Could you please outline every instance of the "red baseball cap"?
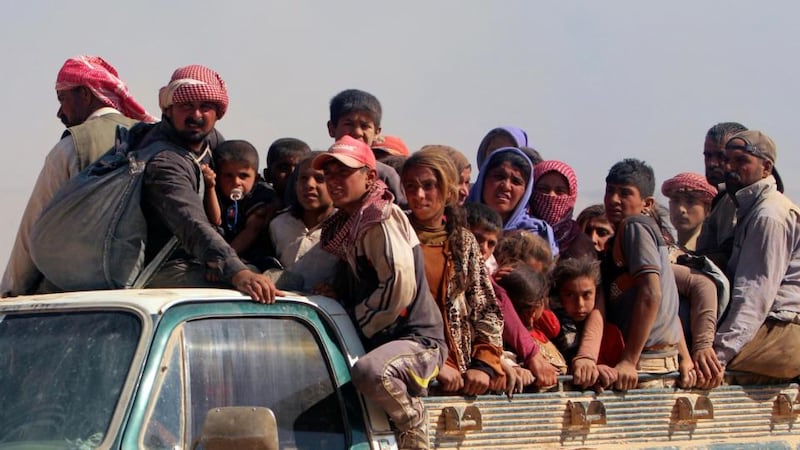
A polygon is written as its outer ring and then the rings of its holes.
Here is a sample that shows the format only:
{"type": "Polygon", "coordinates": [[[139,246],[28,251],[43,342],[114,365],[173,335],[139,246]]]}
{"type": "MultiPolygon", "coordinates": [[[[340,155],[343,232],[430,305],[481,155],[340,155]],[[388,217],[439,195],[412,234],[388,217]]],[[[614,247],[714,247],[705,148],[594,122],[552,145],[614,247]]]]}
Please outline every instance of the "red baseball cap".
{"type": "Polygon", "coordinates": [[[391,155],[398,156],[409,156],[409,151],[406,145],[402,139],[396,136],[384,135],[379,135],[372,144],[372,149],[377,150],[381,150],[391,155]]]}
{"type": "Polygon", "coordinates": [[[376,162],[375,157],[370,147],[364,142],[348,136],[344,136],[338,140],[324,153],[316,157],[312,163],[312,167],[316,170],[321,170],[330,160],[335,159],[350,168],[355,168],[368,167],[372,169],[376,169],[376,162]]]}

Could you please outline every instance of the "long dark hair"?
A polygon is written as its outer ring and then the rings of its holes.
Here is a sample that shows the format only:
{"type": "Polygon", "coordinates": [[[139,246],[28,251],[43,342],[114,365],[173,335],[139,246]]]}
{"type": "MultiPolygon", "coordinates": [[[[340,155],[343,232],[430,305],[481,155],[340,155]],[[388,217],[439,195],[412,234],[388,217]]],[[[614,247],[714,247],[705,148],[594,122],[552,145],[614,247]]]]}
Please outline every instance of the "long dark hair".
{"type": "Polygon", "coordinates": [[[429,169],[433,172],[437,180],[438,188],[445,199],[444,215],[445,219],[445,228],[455,271],[456,292],[463,292],[466,288],[467,282],[465,235],[468,231],[466,216],[462,207],[458,205],[458,186],[459,174],[453,162],[448,156],[446,149],[442,146],[426,146],[425,148],[412,154],[403,165],[403,175],[410,167],[420,167],[429,169]]]}

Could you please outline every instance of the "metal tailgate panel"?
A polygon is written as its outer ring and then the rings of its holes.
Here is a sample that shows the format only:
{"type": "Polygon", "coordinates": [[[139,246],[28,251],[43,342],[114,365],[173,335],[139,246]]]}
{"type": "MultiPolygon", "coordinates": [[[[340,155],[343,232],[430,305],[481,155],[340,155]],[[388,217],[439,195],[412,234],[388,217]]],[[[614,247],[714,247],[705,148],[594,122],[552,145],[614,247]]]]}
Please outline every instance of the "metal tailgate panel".
{"type": "Polygon", "coordinates": [[[800,400],[797,383],[766,386],[725,386],[709,391],[686,391],[670,389],[633,390],[626,393],[608,392],[598,395],[591,392],[568,391],[517,395],[512,401],[500,396],[481,396],[477,398],[451,397],[428,397],[424,401],[429,411],[431,440],[434,448],[481,449],[551,447],[634,447],[670,448],[688,446],[695,448],[727,448],[732,444],[738,444],[737,448],[748,442],[758,447],[795,448],[800,444],[800,400]]]}

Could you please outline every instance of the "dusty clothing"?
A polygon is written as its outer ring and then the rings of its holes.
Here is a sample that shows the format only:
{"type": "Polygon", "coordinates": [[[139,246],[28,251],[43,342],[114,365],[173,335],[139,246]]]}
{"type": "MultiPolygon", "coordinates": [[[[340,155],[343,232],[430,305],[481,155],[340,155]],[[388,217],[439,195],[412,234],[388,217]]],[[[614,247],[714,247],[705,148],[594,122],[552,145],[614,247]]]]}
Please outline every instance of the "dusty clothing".
{"type": "Polygon", "coordinates": [[[441,357],[438,346],[428,346],[413,340],[394,340],[382,345],[359,358],[352,370],[352,382],[360,392],[383,408],[401,432],[420,426],[424,419],[424,405],[419,397],[427,395],[429,382],[435,379],[439,371],[441,357]]]}
{"type": "Polygon", "coordinates": [[[100,156],[113,147],[117,124],[129,125],[136,122],[123,116],[113,108],[105,107],[97,110],[82,124],[71,128],[65,132],[61,139],[47,155],[44,164],[36,181],[21,220],[17,234],[0,288],[0,296],[15,296],[34,292],[42,277],[30,257],[30,234],[34,223],[44,208],[48,205],[55,194],[70,178],[78,173],[100,156]]]}
{"type": "Polygon", "coordinates": [[[634,278],[645,273],[653,273],[659,276],[661,295],[656,318],[646,342],[641,358],[646,358],[651,351],[658,353],[666,346],[675,346],[674,350],[677,354],[677,344],[680,340],[681,327],[678,317],[679,298],[674,276],[669,260],[668,249],[655,222],[648,216],[640,215],[626,218],[618,226],[614,236],[610,242],[611,251],[607,252],[602,262],[602,276],[607,302],[608,319],[627,335],[630,327],[638,325],[630,322],[630,315],[637,297],[634,278]]]}
{"type": "Polygon", "coordinates": [[[415,232],[404,212],[392,202],[393,197],[383,182],[376,181],[366,194],[358,211],[350,215],[341,210],[330,217],[323,223],[321,245],[327,251],[337,254],[347,265],[345,277],[346,292],[340,292],[343,304],[353,320],[368,353],[362,356],[353,368],[353,384],[368,398],[381,406],[400,430],[404,431],[420,426],[425,416],[421,400],[417,397],[426,394],[428,383],[435,378],[448,353],[442,317],[431,295],[425,275],[423,253],[415,232]]]}
{"type": "Polygon", "coordinates": [[[727,370],[748,372],[779,379],[791,379],[800,375],[800,359],[796,356],[800,354],[800,323],[784,322],[768,318],[765,323],[760,327],[751,341],[744,345],[740,352],[733,358],[727,366],[727,370]]]}
{"type": "MultiPolygon", "coordinates": [[[[211,224],[206,215],[198,190],[203,180],[198,164],[208,161],[210,151],[199,156],[188,150],[180,152],[170,150],[161,152],[149,161],[146,168],[143,183],[142,206],[148,225],[148,238],[146,256],[148,262],[173,235],[177,236],[181,252],[176,250],[170,260],[193,258],[203,265],[216,268],[222,280],[228,281],[238,272],[247,268],[236,253],[211,224]]],[[[158,141],[172,141],[180,147],[180,141],[175,137],[172,125],[166,120],[152,126],[139,145],[158,145],[158,141]]]]}
{"type": "Polygon", "coordinates": [[[737,207],[732,197],[723,189],[716,197],[709,215],[704,222],[696,242],[695,253],[707,256],[719,267],[724,269],[727,265],[731,254],[733,237],[737,219],[736,211],[737,207]]]}
{"type": "Polygon", "coordinates": [[[467,230],[460,230],[465,244],[464,261],[456,261],[451,252],[446,233],[443,228],[441,233],[418,232],[425,257],[426,278],[442,314],[449,348],[449,361],[463,373],[468,369],[473,368],[486,371],[492,377],[503,373],[501,365],[503,317],[498,306],[477,242],[472,234],[467,230]],[[456,277],[466,275],[466,289],[457,289],[456,277]]]}
{"type": "MultiPolygon", "coordinates": [[[[800,209],[785,196],[777,190],[775,178],[770,176],[739,190],[736,194],[738,209],[733,251],[728,266],[728,272],[731,276],[731,299],[728,312],[718,328],[714,346],[721,362],[728,363],[753,339],[768,319],[786,323],[800,323],[800,209]]],[[[787,354],[792,356],[786,359],[781,366],[786,367],[792,360],[796,360],[796,354],[787,354]]],[[[758,372],[756,367],[743,368],[739,370],[758,372]]]]}
{"type": "MultiPolygon", "coordinates": [[[[440,345],[442,357],[447,354],[442,318],[431,295],[424,272],[423,254],[416,235],[405,214],[398,206],[388,202],[384,207],[385,214],[384,219],[365,229],[357,236],[354,245],[345,247],[348,267],[348,285],[345,306],[351,314],[361,333],[368,350],[395,339],[407,339],[416,340],[427,346],[440,345]]],[[[323,240],[325,234],[323,223],[323,240]]]]}
{"type": "Polygon", "coordinates": [[[334,255],[323,250],[319,244],[321,235],[321,224],[309,230],[304,223],[290,212],[286,211],[278,215],[271,221],[269,226],[270,238],[276,249],[276,255],[286,271],[302,276],[303,282],[302,290],[309,293],[317,284],[323,282],[331,284],[335,275],[338,258],[334,255]]]}

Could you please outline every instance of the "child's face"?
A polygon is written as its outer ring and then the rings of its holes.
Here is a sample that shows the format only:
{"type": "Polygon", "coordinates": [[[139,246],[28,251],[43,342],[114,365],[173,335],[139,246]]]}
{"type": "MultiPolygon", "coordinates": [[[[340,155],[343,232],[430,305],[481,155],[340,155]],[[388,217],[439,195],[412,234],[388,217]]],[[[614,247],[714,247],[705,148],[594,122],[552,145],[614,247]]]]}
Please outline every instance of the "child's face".
{"type": "Polygon", "coordinates": [[[477,241],[481,251],[482,256],[485,262],[491,257],[494,250],[497,245],[499,237],[499,232],[478,226],[479,227],[472,227],[471,230],[477,241]]]}
{"type": "Polygon", "coordinates": [[[615,226],[621,222],[624,218],[640,214],[653,205],[653,197],[642,198],[639,190],[635,185],[621,184],[613,184],[609,183],[606,187],[604,199],[605,210],[606,216],[611,224],[615,226]]]}
{"type": "Polygon", "coordinates": [[[690,233],[698,229],[702,224],[708,213],[710,205],[704,202],[695,195],[681,193],[669,198],[669,204],[670,220],[677,231],[681,232],[690,233]]]}
{"type": "Polygon", "coordinates": [[[298,155],[287,154],[281,157],[275,161],[265,169],[265,179],[272,183],[273,187],[280,193],[286,192],[285,191],[288,179],[297,165],[299,159],[298,155]]]}
{"type": "Polygon", "coordinates": [[[311,160],[308,160],[298,168],[298,175],[297,182],[295,186],[295,192],[299,203],[304,210],[311,211],[323,211],[332,208],[332,201],[328,193],[324,174],[322,170],[314,170],[311,164],[311,160]]]}
{"type": "Polygon", "coordinates": [[[614,228],[604,216],[600,217],[597,217],[590,219],[584,228],[584,232],[589,235],[594,243],[595,250],[599,252],[605,251],[607,243],[614,234],[614,228]]]}
{"type": "Polygon", "coordinates": [[[364,167],[357,169],[351,168],[335,160],[327,163],[323,169],[326,186],[334,206],[343,210],[348,214],[352,214],[360,207],[362,199],[370,186],[374,181],[377,175],[375,170],[364,167]]]}
{"type": "Polygon", "coordinates": [[[585,276],[581,276],[568,280],[563,283],[558,292],[560,300],[567,315],[576,322],[583,322],[595,306],[595,301],[596,287],[594,281],[590,278],[585,276]]]}
{"type": "Polygon", "coordinates": [[[536,180],[534,187],[534,191],[544,195],[557,196],[570,196],[570,191],[568,181],[565,176],[560,173],[553,171],[546,173],[536,180]]]}
{"type": "Polygon", "coordinates": [[[256,172],[247,162],[227,161],[221,164],[217,171],[217,184],[224,197],[228,198],[234,188],[238,188],[242,190],[243,195],[247,195],[253,188],[256,181],[256,172]]]}
{"type": "Polygon", "coordinates": [[[519,169],[514,167],[508,162],[504,162],[500,165],[493,168],[487,173],[483,183],[483,202],[492,209],[499,213],[505,222],[517,206],[525,192],[527,180],[523,179],[522,173],[519,169]]]}
{"type": "Polygon", "coordinates": [[[434,226],[441,224],[441,220],[444,213],[445,200],[439,188],[439,184],[435,174],[432,170],[426,167],[414,166],[406,168],[403,172],[402,184],[412,216],[420,223],[427,226],[434,226]]]}
{"type": "Polygon", "coordinates": [[[380,133],[381,128],[375,125],[373,117],[368,113],[363,111],[355,111],[340,117],[337,123],[328,122],[329,135],[336,140],[348,135],[356,139],[364,141],[367,145],[371,146],[375,138],[380,133]]]}

